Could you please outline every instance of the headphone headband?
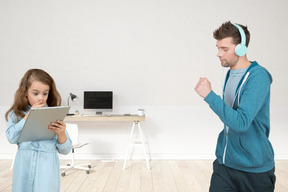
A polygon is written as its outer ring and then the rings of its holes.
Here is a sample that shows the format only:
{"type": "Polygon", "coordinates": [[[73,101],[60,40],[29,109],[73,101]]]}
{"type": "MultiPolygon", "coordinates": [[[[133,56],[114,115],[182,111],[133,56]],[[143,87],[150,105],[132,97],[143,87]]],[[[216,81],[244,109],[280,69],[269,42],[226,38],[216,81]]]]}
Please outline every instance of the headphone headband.
{"type": "Polygon", "coordinates": [[[236,46],[235,51],[236,55],[240,56],[244,56],[247,52],[246,41],[246,36],[244,30],[239,25],[235,24],[232,24],[236,27],[237,27],[238,30],[240,34],[241,38],[241,43],[236,46]]]}
{"type": "Polygon", "coordinates": [[[241,39],[241,44],[246,46],[246,36],[244,30],[241,28],[243,27],[241,27],[237,24],[232,24],[237,27],[240,33],[241,39]]]}

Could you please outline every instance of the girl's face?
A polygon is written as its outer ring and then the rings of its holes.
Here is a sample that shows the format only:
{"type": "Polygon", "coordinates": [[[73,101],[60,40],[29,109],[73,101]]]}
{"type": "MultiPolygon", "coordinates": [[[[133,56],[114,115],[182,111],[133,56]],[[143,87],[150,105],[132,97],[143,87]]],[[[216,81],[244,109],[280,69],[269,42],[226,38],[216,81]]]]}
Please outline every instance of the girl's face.
{"type": "Polygon", "coordinates": [[[49,92],[50,89],[48,85],[42,83],[42,82],[34,80],[31,85],[27,91],[27,95],[29,104],[32,106],[35,104],[45,105],[48,98],[49,92]]]}

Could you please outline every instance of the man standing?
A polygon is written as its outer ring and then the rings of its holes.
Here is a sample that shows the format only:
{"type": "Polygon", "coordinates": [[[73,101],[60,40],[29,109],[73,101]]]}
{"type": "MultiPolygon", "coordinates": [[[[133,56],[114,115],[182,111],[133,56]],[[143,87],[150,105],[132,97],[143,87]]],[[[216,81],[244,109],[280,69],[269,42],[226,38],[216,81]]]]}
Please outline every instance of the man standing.
{"type": "Polygon", "coordinates": [[[223,192],[228,191],[251,192],[270,192],[274,191],[276,178],[274,174],[275,170],[274,153],[273,148],[269,140],[270,124],[270,86],[272,82],[272,78],[269,72],[255,61],[249,61],[246,55],[248,46],[250,39],[250,34],[246,26],[224,22],[218,29],[214,31],[213,36],[217,40],[218,56],[223,67],[229,67],[225,80],[223,91],[223,99],[212,91],[211,84],[207,78],[201,78],[195,88],[195,91],[209,104],[210,108],[214,111],[224,124],[224,129],[219,133],[216,150],[216,159],[213,164],[213,172],[210,185],[210,192],[223,192]]]}

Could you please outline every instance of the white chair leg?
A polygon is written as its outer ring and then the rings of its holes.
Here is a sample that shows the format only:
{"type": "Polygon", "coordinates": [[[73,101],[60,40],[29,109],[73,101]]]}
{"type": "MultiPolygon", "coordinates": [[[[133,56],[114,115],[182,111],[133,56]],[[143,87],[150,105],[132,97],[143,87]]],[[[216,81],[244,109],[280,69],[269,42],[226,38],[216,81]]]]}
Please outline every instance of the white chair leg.
{"type": "Polygon", "coordinates": [[[72,156],[71,163],[69,163],[69,165],[64,166],[60,166],[60,169],[64,169],[63,170],[61,173],[62,176],[65,176],[67,171],[73,169],[86,170],[87,175],[88,174],[90,170],[91,166],[91,163],[82,164],[78,165],[75,165],[75,160],[74,156],[75,158],[74,148],[72,151],[72,156]]]}
{"type": "Polygon", "coordinates": [[[65,172],[71,169],[74,169],[85,170],[87,174],[89,174],[91,166],[91,164],[90,163],[78,165],[75,165],[75,155],[74,150],[82,147],[88,144],[89,143],[79,143],[78,140],[78,126],[75,124],[70,124],[66,123],[66,128],[72,142],[72,155],[71,162],[65,166],[60,166],[61,170],[62,168],[63,170],[61,174],[63,176],[65,176],[65,172]]]}

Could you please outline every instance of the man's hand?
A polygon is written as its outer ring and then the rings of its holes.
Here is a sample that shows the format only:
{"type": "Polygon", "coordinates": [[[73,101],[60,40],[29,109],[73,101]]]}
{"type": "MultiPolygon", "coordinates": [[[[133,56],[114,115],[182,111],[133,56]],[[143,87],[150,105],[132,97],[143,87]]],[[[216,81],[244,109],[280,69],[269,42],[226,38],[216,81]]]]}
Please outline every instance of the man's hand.
{"type": "Polygon", "coordinates": [[[204,98],[211,92],[212,88],[211,89],[211,84],[207,78],[205,77],[202,78],[202,76],[199,80],[199,81],[194,89],[198,94],[199,95],[204,98]]]}

